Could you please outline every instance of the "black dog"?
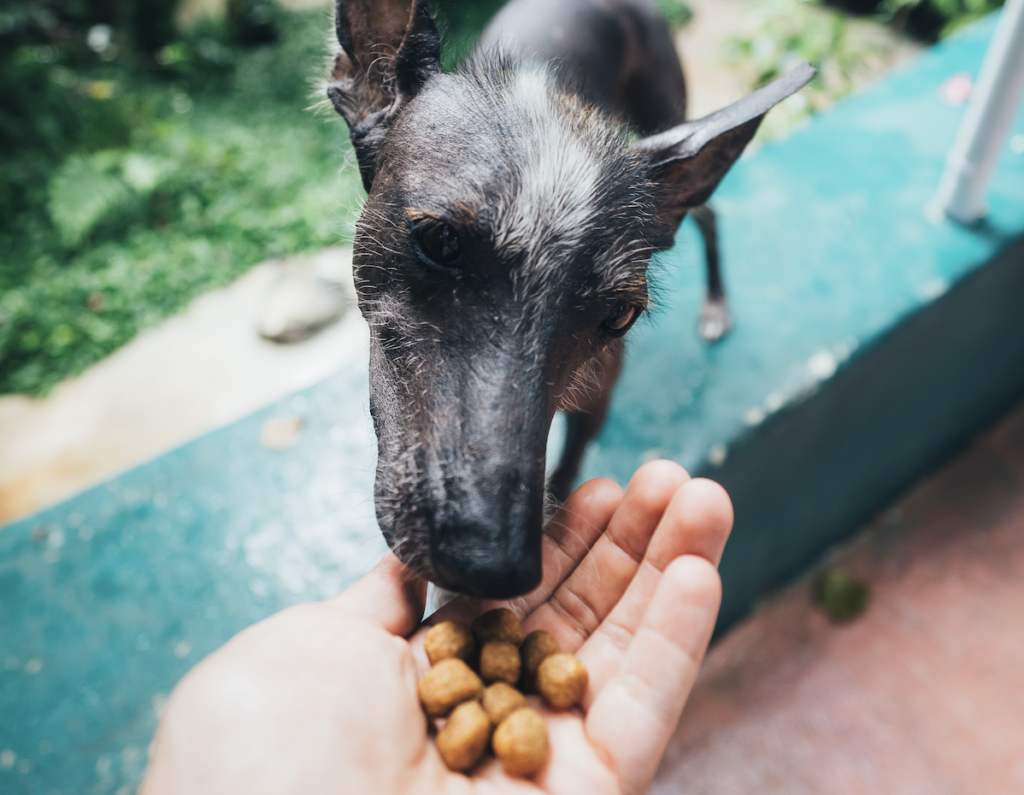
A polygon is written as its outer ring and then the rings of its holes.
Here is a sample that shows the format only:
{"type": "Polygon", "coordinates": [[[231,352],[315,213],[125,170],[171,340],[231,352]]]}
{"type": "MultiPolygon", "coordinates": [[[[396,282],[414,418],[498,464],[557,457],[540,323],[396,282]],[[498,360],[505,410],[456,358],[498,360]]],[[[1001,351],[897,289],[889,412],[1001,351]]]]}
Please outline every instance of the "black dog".
{"type": "Polygon", "coordinates": [[[600,428],[621,362],[624,336],[648,305],[646,270],[653,252],[668,248],[685,214],[700,209],[752,137],[766,111],[814,77],[808,64],[706,119],[684,123],[686,85],[664,21],[648,0],[513,0],[488,27],[476,51],[454,75],[441,73],[439,37],[426,0],[338,0],[336,26],[341,49],[334,62],[327,94],[347,122],[368,196],[355,238],[355,272],[361,310],[371,326],[370,407],[378,439],[376,513],[385,537],[399,558],[417,573],[446,588],[498,599],[529,592],[541,580],[541,529],[544,516],[546,439],[555,410],[570,410],[566,450],[551,483],[557,497],[567,494],[586,444],[600,428]]]}

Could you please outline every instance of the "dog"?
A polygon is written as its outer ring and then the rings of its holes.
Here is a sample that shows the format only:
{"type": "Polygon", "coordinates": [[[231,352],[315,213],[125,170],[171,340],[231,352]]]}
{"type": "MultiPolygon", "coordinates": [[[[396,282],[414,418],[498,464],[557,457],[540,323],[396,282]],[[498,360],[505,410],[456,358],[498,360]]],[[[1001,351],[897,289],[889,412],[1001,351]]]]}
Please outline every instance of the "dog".
{"type": "MultiPolygon", "coordinates": [[[[647,271],[653,252],[669,248],[684,216],[695,212],[704,231],[714,233],[707,201],[771,107],[803,86],[816,72],[807,64],[705,119],[685,122],[686,83],[665,22],[650,0],[513,0],[498,13],[465,63],[451,74],[441,71],[441,39],[426,0],[337,0],[336,51],[326,94],[347,123],[367,197],[355,230],[354,269],[360,309],[370,326],[370,412],[379,444],[374,501],[379,525],[391,549],[413,572],[448,590],[489,598],[508,598],[531,591],[541,580],[541,536],[545,510],[546,440],[556,410],[569,411],[565,449],[549,485],[556,498],[567,496],[586,446],[602,425],[622,360],[625,335],[649,306],[647,271]]],[[[725,309],[716,263],[709,285],[709,304],[725,309]]]]}

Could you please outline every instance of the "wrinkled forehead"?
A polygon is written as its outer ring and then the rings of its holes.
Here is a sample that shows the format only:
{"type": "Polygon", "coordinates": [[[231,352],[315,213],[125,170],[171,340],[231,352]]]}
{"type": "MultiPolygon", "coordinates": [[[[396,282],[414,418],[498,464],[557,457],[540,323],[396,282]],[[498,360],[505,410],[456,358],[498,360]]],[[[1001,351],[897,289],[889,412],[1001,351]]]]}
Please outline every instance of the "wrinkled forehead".
{"type": "Polygon", "coordinates": [[[395,174],[404,205],[453,220],[467,214],[489,229],[500,244],[510,245],[528,235],[536,242],[571,242],[585,237],[594,220],[636,201],[636,194],[644,191],[645,181],[620,127],[577,99],[557,91],[553,78],[541,68],[529,66],[515,70],[469,71],[436,77],[409,106],[394,131],[393,146],[401,152],[401,167],[395,174]]]}

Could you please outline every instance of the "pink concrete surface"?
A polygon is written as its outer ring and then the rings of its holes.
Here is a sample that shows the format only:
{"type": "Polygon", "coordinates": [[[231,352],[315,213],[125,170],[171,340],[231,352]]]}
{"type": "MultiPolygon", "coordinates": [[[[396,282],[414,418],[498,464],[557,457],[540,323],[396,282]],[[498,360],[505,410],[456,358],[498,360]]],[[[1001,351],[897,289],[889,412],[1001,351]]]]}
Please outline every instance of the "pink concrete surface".
{"type": "Polygon", "coordinates": [[[869,793],[938,795],[1024,793],[1024,404],[942,470],[930,476],[829,559],[827,565],[865,580],[871,588],[871,604],[861,616],[847,625],[833,624],[812,602],[813,575],[777,594],[712,648],[651,792],[735,794],[869,793]]]}

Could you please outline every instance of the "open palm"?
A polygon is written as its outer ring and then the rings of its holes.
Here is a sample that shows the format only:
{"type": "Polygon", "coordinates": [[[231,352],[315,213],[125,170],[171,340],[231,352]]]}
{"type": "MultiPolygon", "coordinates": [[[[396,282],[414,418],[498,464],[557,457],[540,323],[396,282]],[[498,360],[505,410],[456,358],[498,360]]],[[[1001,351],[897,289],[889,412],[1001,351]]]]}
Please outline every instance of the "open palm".
{"type": "Polygon", "coordinates": [[[192,671],[175,690],[158,731],[143,791],[147,795],[220,793],[421,793],[464,792],[637,793],[647,789],[686,701],[710,638],[721,597],[716,567],[732,523],[731,505],[723,490],[711,481],[690,479],[678,465],[657,461],[638,470],[625,492],[608,480],[593,480],[579,488],[545,528],[543,581],[533,593],[503,604],[458,597],[430,618],[468,620],[497,605],[508,606],[522,619],[525,632],[546,628],[588,667],[591,682],[580,709],[555,714],[534,703],[547,720],[551,743],[550,762],[531,780],[508,778],[497,761],[488,757],[468,776],[448,771],[432,743],[415,687],[427,664],[422,646],[425,582],[412,577],[390,553],[370,574],[336,599],[288,609],[244,631],[192,671]]]}

